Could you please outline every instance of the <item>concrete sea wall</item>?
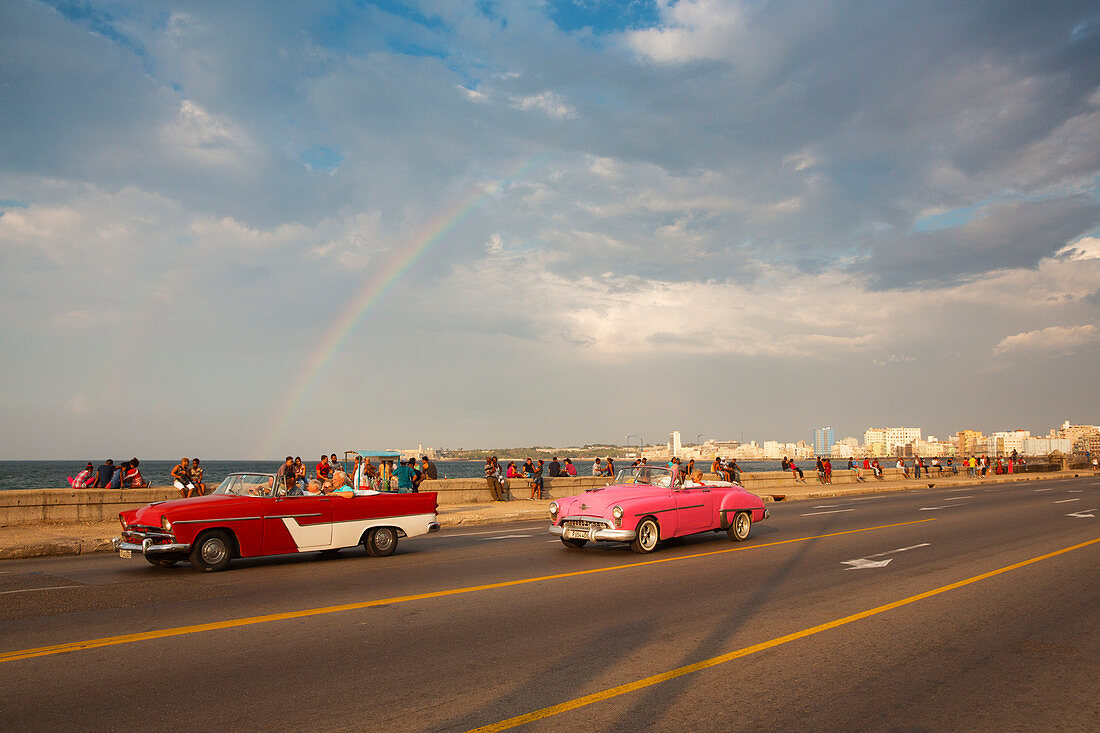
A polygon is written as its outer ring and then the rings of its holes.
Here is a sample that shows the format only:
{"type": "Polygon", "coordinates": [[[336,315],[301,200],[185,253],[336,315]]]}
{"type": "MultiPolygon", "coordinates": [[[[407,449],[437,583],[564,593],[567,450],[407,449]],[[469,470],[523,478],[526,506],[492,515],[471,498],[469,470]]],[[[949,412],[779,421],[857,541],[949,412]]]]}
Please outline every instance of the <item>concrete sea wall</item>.
{"type": "MultiPolygon", "coordinates": [[[[173,488],[165,486],[142,489],[109,490],[105,489],[52,489],[0,491],[0,525],[14,525],[47,522],[102,521],[115,519],[120,511],[143,506],[151,502],[178,498],[178,492],[173,488]]],[[[420,490],[437,492],[440,507],[491,502],[491,497],[484,479],[465,478],[424,481],[420,490]]],[[[796,485],[789,472],[742,473],[742,484],[751,492],[781,500],[788,489],[796,485]]],[[[544,483],[544,496],[559,498],[609,484],[609,479],[605,477],[578,476],[566,478],[545,478],[544,483]]],[[[526,499],[530,494],[529,482],[521,479],[511,479],[505,482],[513,499],[526,499]]],[[[902,480],[902,473],[896,468],[887,468],[881,481],[868,474],[865,478],[868,484],[890,484],[902,480]]],[[[834,469],[832,484],[853,484],[857,482],[855,472],[834,469]]],[[[816,472],[803,468],[807,485],[817,485],[816,472]]]]}

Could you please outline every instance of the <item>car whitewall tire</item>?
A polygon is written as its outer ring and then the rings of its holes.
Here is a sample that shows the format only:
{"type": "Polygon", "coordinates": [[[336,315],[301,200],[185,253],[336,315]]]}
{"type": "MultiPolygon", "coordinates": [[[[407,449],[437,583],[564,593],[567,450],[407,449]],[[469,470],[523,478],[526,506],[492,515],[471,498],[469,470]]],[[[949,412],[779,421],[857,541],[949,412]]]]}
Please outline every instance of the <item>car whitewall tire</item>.
{"type": "Polygon", "coordinates": [[[751,527],[751,512],[740,511],[736,513],[733,521],[729,527],[727,533],[730,539],[735,542],[740,542],[744,541],[748,538],[751,527]]]}
{"type": "Polygon", "coordinates": [[[639,553],[650,553],[657,549],[660,539],[660,531],[658,521],[652,517],[645,517],[638,525],[636,531],[636,538],[631,542],[630,546],[633,551],[639,553]]]}

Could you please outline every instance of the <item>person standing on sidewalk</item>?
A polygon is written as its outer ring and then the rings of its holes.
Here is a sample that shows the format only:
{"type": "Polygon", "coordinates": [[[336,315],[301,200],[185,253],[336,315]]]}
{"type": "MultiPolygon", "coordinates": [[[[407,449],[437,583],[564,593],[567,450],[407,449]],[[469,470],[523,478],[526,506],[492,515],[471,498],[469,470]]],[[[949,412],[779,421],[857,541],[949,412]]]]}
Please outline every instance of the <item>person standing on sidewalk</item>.
{"type": "Polygon", "coordinates": [[[824,469],[824,473],[825,483],[831,485],[832,481],[832,467],[830,458],[826,457],[823,461],[824,469]]]}
{"type": "Polygon", "coordinates": [[[495,477],[499,486],[500,486],[502,497],[502,501],[507,501],[511,500],[510,494],[505,482],[504,470],[500,464],[497,457],[493,455],[492,459],[495,471],[495,477]]]}
{"type": "Polygon", "coordinates": [[[816,470],[818,477],[819,483],[822,484],[826,483],[825,480],[825,469],[824,464],[822,459],[819,455],[816,460],[816,470]]]}
{"type": "Polygon", "coordinates": [[[494,465],[492,457],[486,458],[484,469],[487,487],[492,497],[492,501],[504,501],[503,497],[501,487],[497,478],[497,467],[494,465]]]}
{"type": "Polygon", "coordinates": [[[921,479],[921,474],[922,463],[919,456],[914,456],[913,462],[914,474],[914,479],[921,479]]]}
{"type": "Polygon", "coordinates": [[[532,483],[531,488],[532,491],[530,499],[537,499],[541,500],[543,497],[543,475],[544,461],[539,458],[537,465],[533,467],[531,478],[532,483]]]}

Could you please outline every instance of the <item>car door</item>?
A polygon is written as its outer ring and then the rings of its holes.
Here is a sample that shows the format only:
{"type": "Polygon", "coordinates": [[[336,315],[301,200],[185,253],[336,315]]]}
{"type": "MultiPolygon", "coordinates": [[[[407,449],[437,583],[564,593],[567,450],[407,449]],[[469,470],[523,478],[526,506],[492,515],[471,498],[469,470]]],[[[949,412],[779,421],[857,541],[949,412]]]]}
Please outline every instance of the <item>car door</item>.
{"type": "Polygon", "coordinates": [[[332,544],[332,499],[328,496],[307,494],[300,496],[278,496],[264,501],[265,506],[263,542],[264,554],[280,554],[327,548],[332,544]]]}
{"type": "Polygon", "coordinates": [[[677,526],[676,535],[682,535],[705,531],[718,526],[713,507],[713,495],[710,488],[703,487],[685,487],[674,491],[673,494],[676,504],[677,526]]]}

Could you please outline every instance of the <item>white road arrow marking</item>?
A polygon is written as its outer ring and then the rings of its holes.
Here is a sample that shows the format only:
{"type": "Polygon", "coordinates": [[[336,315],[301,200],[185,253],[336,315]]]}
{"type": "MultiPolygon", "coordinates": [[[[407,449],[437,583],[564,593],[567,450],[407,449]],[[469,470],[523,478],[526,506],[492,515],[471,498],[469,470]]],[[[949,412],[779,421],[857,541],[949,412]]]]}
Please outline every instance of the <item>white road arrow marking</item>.
{"type": "Polygon", "coordinates": [[[1071,498],[1073,499],[1068,499],[1056,501],[1054,503],[1056,504],[1073,502],[1082,500],[1079,498],[1071,498]]]}
{"type": "Polygon", "coordinates": [[[493,537],[479,538],[480,541],[488,541],[508,539],[517,538],[528,538],[534,536],[529,534],[515,534],[513,535],[508,535],[493,537]]]}
{"type": "Polygon", "coordinates": [[[1080,518],[1091,518],[1095,517],[1095,514],[1091,513],[1097,511],[1097,509],[1089,509],[1074,513],[1070,513],[1065,516],[1080,518]]]}
{"type": "Polygon", "coordinates": [[[835,509],[835,510],[807,513],[802,514],[801,516],[810,516],[827,514],[847,512],[855,511],[852,509],[835,509]]]}
{"type": "Polygon", "coordinates": [[[888,558],[884,560],[874,560],[871,558],[877,558],[908,551],[931,545],[929,543],[923,543],[915,545],[896,549],[867,556],[866,557],[847,561],[842,561],[842,563],[850,566],[846,570],[884,567],[890,563],[893,558],[888,558]]]}
{"type": "Polygon", "coordinates": [[[843,561],[842,564],[851,565],[845,570],[875,568],[884,567],[892,561],[892,558],[879,561],[874,561],[860,558],[855,560],[843,561]]]}

